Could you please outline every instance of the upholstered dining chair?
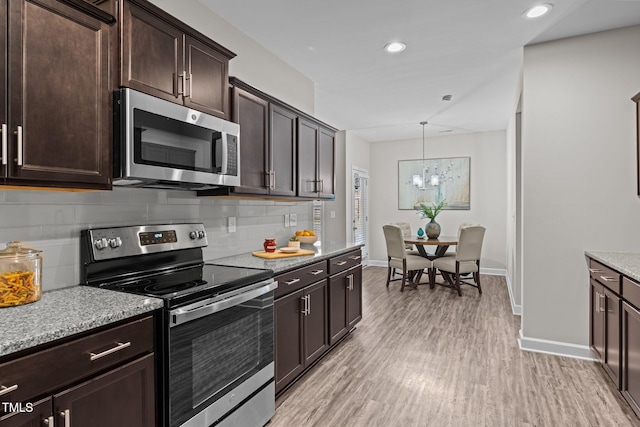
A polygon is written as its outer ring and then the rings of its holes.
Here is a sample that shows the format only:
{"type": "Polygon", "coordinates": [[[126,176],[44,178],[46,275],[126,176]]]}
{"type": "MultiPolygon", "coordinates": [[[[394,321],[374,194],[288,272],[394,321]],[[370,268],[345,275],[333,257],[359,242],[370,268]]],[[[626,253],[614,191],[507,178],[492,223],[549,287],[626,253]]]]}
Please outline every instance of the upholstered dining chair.
{"type": "Polygon", "coordinates": [[[411,272],[417,272],[416,276],[414,279],[415,283],[418,283],[424,270],[428,270],[432,268],[432,261],[426,258],[416,255],[408,254],[405,248],[404,240],[404,236],[400,227],[396,225],[383,225],[383,230],[386,243],[388,259],[388,271],[386,285],[388,287],[391,281],[392,269],[397,269],[402,270],[402,278],[401,291],[403,291],[411,272]]]}
{"type": "Polygon", "coordinates": [[[460,284],[464,283],[476,287],[481,295],[482,291],[480,280],[480,263],[482,244],[485,232],[485,227],[478,225],[471,225],[460,228],[458,240],[457,249],[454,256],[447,256],[435,259],[433,262],[433,268],[438,270],[447,282],[448,286],[456,290],[459,296],[462,296],[460,284]],[[472,273],[472,281],[462,280],[460,276],[466,273],[472,273]]]}

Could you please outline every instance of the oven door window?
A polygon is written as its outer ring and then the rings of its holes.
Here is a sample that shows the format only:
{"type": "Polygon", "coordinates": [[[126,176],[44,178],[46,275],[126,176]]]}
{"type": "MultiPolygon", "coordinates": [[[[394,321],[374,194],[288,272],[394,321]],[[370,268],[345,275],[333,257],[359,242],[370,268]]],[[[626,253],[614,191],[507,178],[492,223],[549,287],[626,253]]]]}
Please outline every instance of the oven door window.
{"type": "Polygon", "coordinates": [[[241,304],[177,326],[170,329],[169,358],[169,391],[171,426],[182,423],[262,369],[273,362],[273,292],[241,304]]]}
{"type": "Polygon", "coordinates": [[[221,157],[220,149],[214,148],[222,146],[222,133],[190,123],[169,118],[138,109],[133,109],[134,132],[133,136],[134,144],[134,163],[193,171],[216,172],[216,164],[221,162],[216,156],[221,157]]]}

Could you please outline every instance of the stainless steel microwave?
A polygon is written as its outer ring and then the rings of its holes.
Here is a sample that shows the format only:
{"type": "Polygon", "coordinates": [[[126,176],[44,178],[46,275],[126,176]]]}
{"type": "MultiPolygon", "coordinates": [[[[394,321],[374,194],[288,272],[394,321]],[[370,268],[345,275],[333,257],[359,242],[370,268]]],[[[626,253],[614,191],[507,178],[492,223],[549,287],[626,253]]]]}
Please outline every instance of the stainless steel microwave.
{"type": "Polygon", "coordinates": [[[240,186],[239,125],[177,104],[129,89],[120,89],[114,93],[114,186],[130,186],[173,189],[204,190],[223,186],[240,186]]]}

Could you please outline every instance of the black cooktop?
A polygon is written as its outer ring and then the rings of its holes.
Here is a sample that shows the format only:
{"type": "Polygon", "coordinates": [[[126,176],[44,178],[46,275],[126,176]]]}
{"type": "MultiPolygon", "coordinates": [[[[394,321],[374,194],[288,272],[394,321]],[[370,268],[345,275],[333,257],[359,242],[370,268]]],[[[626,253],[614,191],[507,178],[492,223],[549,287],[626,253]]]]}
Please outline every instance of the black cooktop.
{"type": "Polygon", "coordinates": [[[240,267],[234,267],[210,264],[200,264],[191,266],[126,279],[109,281],[101,283],[97,286],[107,289],[165,299],[165,307],[172,308],[190,302],[223,294],[273,277],[273,272],[269,270],[240,267]]]}

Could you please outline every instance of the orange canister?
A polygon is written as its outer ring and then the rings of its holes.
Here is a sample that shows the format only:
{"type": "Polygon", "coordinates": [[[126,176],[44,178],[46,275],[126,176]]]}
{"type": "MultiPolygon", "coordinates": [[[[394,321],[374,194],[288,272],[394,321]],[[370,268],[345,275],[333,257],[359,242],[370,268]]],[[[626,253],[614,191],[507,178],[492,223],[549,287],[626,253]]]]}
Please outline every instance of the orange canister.
{"type": "Polygon", "coordinates": [[[6,248],[0,251],[0,307],[4,307],[15,306],[34,302],[39,300],[41,296],[41,280],[42,260],[41,251],[23,246],[23,242],[13,241],[8,243],[6,248]]]}

